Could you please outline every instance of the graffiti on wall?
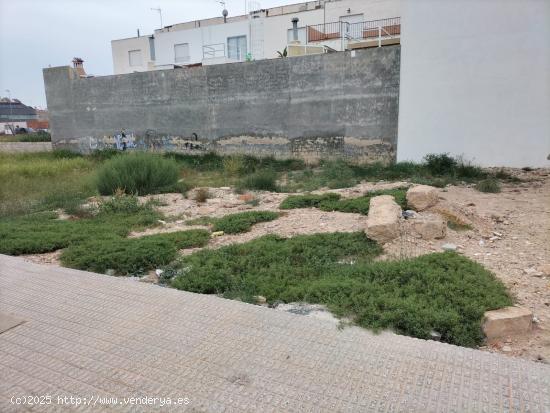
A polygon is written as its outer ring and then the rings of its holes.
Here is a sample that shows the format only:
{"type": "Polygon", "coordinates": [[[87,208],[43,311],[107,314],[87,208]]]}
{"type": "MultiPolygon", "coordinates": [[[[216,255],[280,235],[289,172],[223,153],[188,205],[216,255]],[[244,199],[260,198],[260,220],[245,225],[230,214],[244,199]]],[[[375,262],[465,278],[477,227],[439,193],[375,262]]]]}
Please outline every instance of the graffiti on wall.
{"type": "Polygon", "coordinates": [[[207,142],[200,141],[198,134],[192,133],[189,137],[164,134],[159,133],[154,130],[146,130],[142,135],[135,132],[122,129],[110,135],[106,135],[101,138],[88,137],[89,147],[88,149],[92,151],[100,149],[111,148],[122,151],[133,150],[147,150],[169,152],[206,152],[211,150],[210,144],[207,142]]]}

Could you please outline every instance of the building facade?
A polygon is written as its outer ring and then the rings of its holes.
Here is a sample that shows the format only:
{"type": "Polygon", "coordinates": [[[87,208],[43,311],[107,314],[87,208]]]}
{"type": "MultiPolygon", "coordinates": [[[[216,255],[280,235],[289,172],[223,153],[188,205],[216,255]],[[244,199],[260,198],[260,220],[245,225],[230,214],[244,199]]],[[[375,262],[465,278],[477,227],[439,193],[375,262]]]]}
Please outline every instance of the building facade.
{"type": "Polygon", "coordinates": [[[24,104],[17,99],[2,98],[0,101],[0,134],[13,134],[16,129],[29,127],[28,122],[37,120],[38,118],[37,111],[33,108],[24,104]]]}
{"type": "Polygon", "coordinates": [[[400,16],[401,0],[318,0],[267,9],[253,10],[247,15],[224,18],[220,17],[171,25],[155,31],[154,35],[142,36],[112,41],[112,49],[114,73],[121,74],[171,68],[198,64],[207,65],[276,58],[288,45],[315,46],[323,46],[313,49],[316,53],[331,50],[341,51],[349,48],[350,43],[358,42],[368,38],[385,37],[395,37],[399,35],[390,19],[400,16]],[[294,29],[292,19],[298,19],[294,29]]]}

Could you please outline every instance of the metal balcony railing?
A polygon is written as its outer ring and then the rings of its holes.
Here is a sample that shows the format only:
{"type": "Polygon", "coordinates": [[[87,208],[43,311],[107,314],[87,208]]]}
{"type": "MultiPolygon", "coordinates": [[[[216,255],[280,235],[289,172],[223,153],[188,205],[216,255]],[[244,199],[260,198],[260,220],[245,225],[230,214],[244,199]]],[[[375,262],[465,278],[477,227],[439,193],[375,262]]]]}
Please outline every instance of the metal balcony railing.
{"type": "Polygon", "coordinates": [[[343,22],[343,21],[327,23],[316,25],[306,26],[307,43],[311,43],[318,42],[341,39],[352,40],[366,40],[387,37],[399,37],[401,33],[401,28],[400,17],[354,23],[343,22]]]}
{"type": "Polygon", "coordinates": [[[203,48],[203,59],[209,59],[225,57],[226,55],[225,43],[220,43],[218,44],[204,45],[203,48]]]}

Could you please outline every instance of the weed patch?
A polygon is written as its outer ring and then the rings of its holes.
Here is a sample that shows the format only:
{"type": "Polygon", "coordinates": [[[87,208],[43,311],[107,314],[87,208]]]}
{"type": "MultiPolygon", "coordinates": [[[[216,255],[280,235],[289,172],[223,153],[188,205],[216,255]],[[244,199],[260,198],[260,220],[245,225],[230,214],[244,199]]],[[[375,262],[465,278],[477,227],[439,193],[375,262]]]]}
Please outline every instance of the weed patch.
{"type": "Polygon", "coordinates": [[[163,158],[159,155],[138,152],[116,156],[106,161],[98,171],[97,176],[97,187],[100,194],[105,195],[112,195],[118,190],[123,190],[126,194],[145,195],[159,193],[171,189],[177,184],[179,176],[179,168],[175,160],[163,158]]]}
{"type": "Polygon", "coordinates": [[[195,191],[195,195],[194,198],[196,202],[200,203],[204,203],[210,198],[210,194],[207,188],[199,188],[195,191]]]}
{"type": "Polygon", "coordinates": [[[280,208],[285,209],[306,208],[315,207],[325,211],[337,211],[349,213],[357,213],[367,215],[369,210],[371,197],[381,195],[389,195],[393,196],[398,204],[404,209],[406,209],[406,189],[392,189],[394,190],[373,191],[361,197],[342,199],[339,194],[331,193],[320,195],[309,194],[303,195],[292,195],[288,197],[281,203],[280,208]]]}
{"type": "Polygon", "coordinates": [[[496,179],[492,178],[491,178],[480,181],[476,184],[475,189],[481,192],[488,193],[500,193],[501,191],[501,187],[499,183],[496,179]]]}
{"type": "Polygon", "coordinates": [[[212,230],[216,232],[221,231],[227,234],[234,234],[248,232],[252,226],[258,223],[271,221],[276,219],[279,217],[279,213],[268,211],[247,211],[241,213],[231,214],[220,218],[212,217],[201,217],[185,221],[186,225],[212,226],[212,230]]]}
{"type": "Polygon", "coordinates": [[[271,221],[276,219],[280,216],[278,213],[269,211],[249,211],[235,214],[227,215],[221,218],[215,219],[213,229],[215,231],[222,231],[227,234],[234,234],[248,232],[253,225],[257,223],[271,221]]]}
{"type": "Polygon", "coordinates": [[[72,220],[59,220],[55,212],[42,212],[14,218],[0,220],[0,253],[12,255],[35,254],[50,252],[83,242],[90,239],[95,239],[99,242],[105,239],[126,237],[130,231],[147,227],[155,224],[160,217],[151,207],[142,206],[130,213],[117,212],[116,208],[107,207],[91,218],[72,220]]]}
{"type": "Polygon", "coordinates": [[[358,325],[376,330],[389,329],[419,338],[429,338],[432,330],[439,332],[445,342],[466,346],[474,346],[481,343],[483,337],[480,326],[484,311],[510,305],[511,301],[503,285],[481,266],[455,253],[439,253],[399,262],[374,262],[373,258],[382,252],[380,247],[361,233],[347,234],[333,233],[284,239],[276,236],[268,236],[243,244],[233,245],[216,250],[204,250],[180,259],[166,270],[173,277],[168,282],[175,288],[206,294],[221,294],[225,297],[253,302],[253,296],[264,295],[270,303],[279,300],[286,302],[302,301],[327,305],[338,316],[348,316],[358,325]]]}
{"type": "Polygon", "coordinates": [[[238,185],[238,188],[242,189],[255,190],[269,191],[276,192],[278,189],[276,183],[277,178],[277,174],[272,170],[268,169],[267,170],[263,170],[251,174],[241,180],[238,185]]]}
{"type": "Polygon", "coordinates": [[[61,262],[68,267],[95,272],[104,273],[108,270],[114,270],[116,275],[141,274],[169,263],[175,259],[179,249],[204,246],[210,237],[208,231],[200,230],[190,230],[176,233],[160,234],[138,238],[122,238],[112,237],[101,240],[90,239],[85,242],[70,246],[61,254],[61,262]]]}
{"type": "Polygon", "coordinates": [[[280,205],[280,209],[286,209],[311,208],[315,208],[319,207],[321,203],[326,202],[336,202],[340,200],[341,196],[335,193],[329,193],[325,194],[319,195],[314,194],[296,195],[292,195],[286,198],[280,205]]]}

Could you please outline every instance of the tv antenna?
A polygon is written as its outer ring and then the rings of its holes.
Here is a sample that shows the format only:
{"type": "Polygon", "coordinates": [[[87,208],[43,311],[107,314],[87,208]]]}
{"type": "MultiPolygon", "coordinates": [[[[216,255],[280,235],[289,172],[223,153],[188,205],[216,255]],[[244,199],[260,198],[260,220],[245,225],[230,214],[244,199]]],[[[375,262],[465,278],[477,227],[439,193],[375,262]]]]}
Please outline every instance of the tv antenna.
{"type": "Polygon", "coordinates": [[[163,26],[162,11],[160,7],[156,8],[151,8],[151,11],[157,11],[159,13],[160,21],[160,27],[162,30],[163,26]]]}

